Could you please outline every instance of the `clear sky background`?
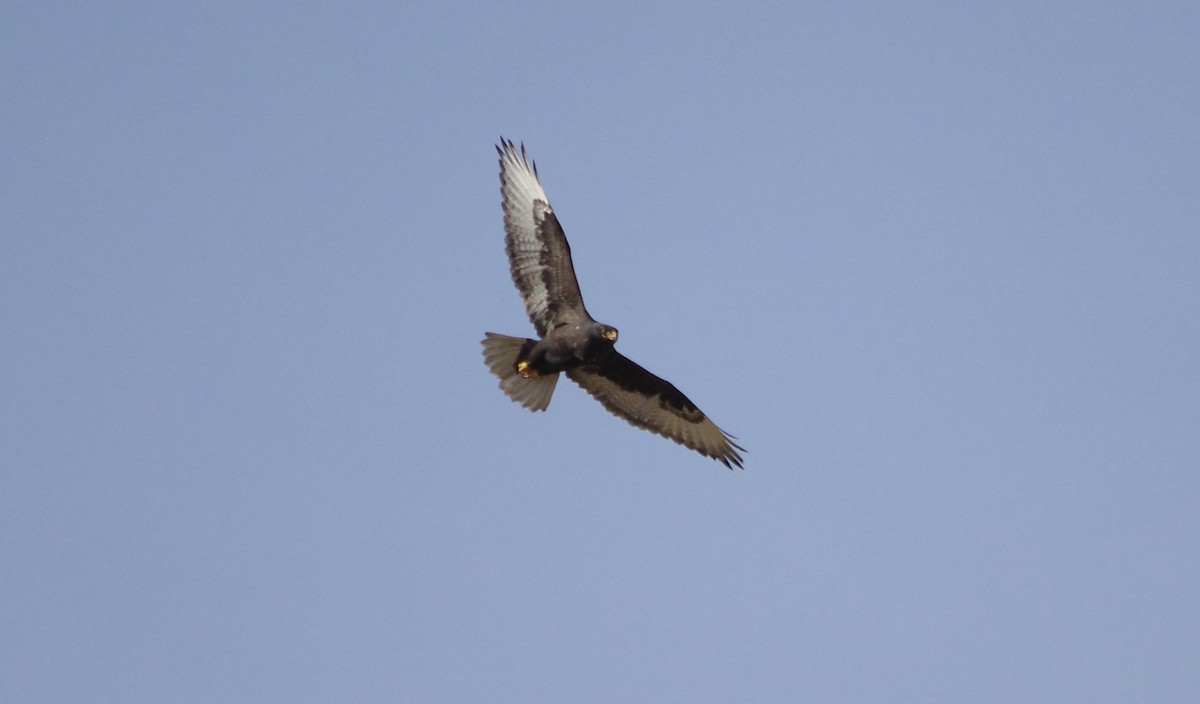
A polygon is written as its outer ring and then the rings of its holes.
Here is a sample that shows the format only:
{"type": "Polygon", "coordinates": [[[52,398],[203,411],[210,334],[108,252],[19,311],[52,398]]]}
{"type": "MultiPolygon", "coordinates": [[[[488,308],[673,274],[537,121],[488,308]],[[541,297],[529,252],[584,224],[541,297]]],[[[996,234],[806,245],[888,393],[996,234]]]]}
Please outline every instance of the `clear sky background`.
{"type": "Polygon", "coordinates": [[[1200,690],[1200,5],[1181,3],[238,3],[5,3],[0,10],[0,694],[2,702],[794,702],[1183,702],[1200,690]],[[589,311],[621,329],[621,351],[673,382],[748,448],[745,471],[734,471],[625,424],[564,380],[547,414],[529,414],[498,391],[479,354],[483,331],[532,334],[505,263],[494,144],[501,134],[526,143],[570,239],[589,311]]]}

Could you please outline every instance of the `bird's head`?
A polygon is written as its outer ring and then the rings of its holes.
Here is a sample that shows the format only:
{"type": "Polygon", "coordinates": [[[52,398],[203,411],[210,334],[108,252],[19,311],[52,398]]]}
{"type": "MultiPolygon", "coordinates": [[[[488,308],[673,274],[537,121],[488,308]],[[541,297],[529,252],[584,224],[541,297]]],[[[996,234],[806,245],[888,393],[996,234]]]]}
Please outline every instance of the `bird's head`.
{"type": "Polygon", "coordinates": [[[602,338],[610,343],[615,343],[618,338],[618,330],[611,326],[601,323],[597,323],[596,330],[601,338],[602,338]]]}

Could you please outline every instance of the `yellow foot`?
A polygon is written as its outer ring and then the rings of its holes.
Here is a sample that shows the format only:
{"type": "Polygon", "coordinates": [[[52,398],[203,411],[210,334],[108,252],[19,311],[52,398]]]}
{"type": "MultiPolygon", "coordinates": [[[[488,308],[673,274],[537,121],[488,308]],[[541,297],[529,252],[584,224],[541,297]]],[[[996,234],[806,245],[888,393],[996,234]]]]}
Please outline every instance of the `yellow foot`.
{"type": "Polygon", "coordinates": [[[538,373],[530,367],[527,360],[519,360],[516,365],[516,370],[524,379],[535,379],[538,377],[538,373]]]}

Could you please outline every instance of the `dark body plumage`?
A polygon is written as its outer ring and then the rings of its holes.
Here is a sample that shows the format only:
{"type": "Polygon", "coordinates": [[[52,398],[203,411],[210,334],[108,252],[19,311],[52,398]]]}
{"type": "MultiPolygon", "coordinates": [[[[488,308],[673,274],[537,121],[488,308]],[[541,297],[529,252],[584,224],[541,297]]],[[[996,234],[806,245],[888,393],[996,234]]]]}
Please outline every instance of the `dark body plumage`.
{"type": "Polygon", "coordinates": [[[741,448],[672,384],[652,374],[616,351],[617,329],[594,320],[586,310],[572,264],[569,245],[523,146],[518,150],[514,143],[502,139],[497,149],[500,156],[500,176],[507,251],[512,277],[540,339],[534,340],[487,333],[483,342],[485,363],[501,381],[500,387],[515,401],[536,412],[547,408],[559,374],[564,373],[605,406],[609,411],[636,426],[661,435],[729,466],[742,466],[741,448]]]}

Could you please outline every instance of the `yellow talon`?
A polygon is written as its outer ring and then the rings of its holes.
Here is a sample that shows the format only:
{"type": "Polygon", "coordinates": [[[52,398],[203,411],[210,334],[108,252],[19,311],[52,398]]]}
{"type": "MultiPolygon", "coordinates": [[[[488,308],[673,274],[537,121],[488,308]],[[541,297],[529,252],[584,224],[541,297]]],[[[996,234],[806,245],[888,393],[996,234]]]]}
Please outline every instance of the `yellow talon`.
{"type": "Polygon", "coordinates": [[[528,360],[521,360],[516,363],[516,370],[524,379],[534,379],[538,377],[537,372],[529,366],[528,360]]]}

